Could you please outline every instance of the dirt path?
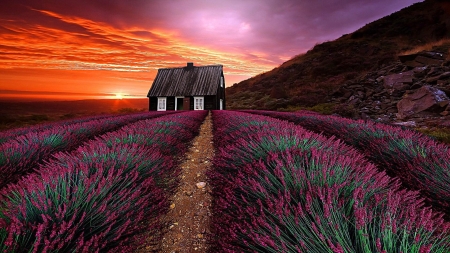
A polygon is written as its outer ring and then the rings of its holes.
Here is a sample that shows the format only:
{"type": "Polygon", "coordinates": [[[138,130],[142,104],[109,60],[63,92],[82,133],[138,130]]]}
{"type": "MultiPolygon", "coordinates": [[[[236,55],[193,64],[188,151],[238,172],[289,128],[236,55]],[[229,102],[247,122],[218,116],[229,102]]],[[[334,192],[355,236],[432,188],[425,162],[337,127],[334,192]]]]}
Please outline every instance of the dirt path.
{"type": "Polygon", "coordinates": [[[200,127],[200,134],[193,140],[193,144],[187,153],[185,161],[181,164],[182,170],[180,187],[172,199],[170,212],[167,215],[167,220],[173,221],[168,226],[168,232],[163,237],[161,248],[161,252],[165,253],[194,252],[207,252],[206,236],[209,232],[210,212],[211,201],[210,188],[205,173],[211,165],[214,154],[212,135],[212,125],[210,113],[200,127]]]}

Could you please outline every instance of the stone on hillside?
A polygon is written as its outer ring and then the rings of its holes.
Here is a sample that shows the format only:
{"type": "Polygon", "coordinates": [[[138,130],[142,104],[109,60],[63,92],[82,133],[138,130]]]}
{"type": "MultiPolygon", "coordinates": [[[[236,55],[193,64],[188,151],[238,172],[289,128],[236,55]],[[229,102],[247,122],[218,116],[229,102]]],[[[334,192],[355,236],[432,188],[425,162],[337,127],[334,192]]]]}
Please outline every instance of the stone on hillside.
{"type": "Polygon", "coordinates": [[[422,66],[424,67],[417,67],[413,69],[414,75],[414,77],[418,78],[422,78],[426,76],[429,70],[426,66],[422,66]]]}
{"type": "Polygon", "coordinates": [[[408,94],[402,99],[397,103],[398,112],[397,116],[400,120],[415,114],[426,110],[434,106],[438,106],[439,107],[444,106],[449,103],[444,101],[450,101],[446,94],[442,91],[434,87],[430,86],[423,86],[412,94],[408,94]]]}
{"type": "Polygon", "coordinates": [[[444,61],[444,59],[442,54],[436,52],[422,51],[423,52],[415,53],[416,54],[403,55],[399,56],[399,60],[405,65],[411,68],[424,66],[429,65],[441,65],[444,61]]]}
{"type": "Polygon", "coordinates": [[[405,90],[409,88],[413,81],[413,77],[414,73],[411,69],[411,71],[409,71],[397,74],[392,74],[384,77],[384,87],[387,89],[401,90],[405,90]]]}
{"type": "Polygon", "coordinates": [[[439,80],[442,80],[450,78],[450,72],[445,72],[439,76],[439,80]]]}
{"type": "Polygon", "coordinates": [[[439,76],[433,76],[435,77],[430,77],[426,79],[425,80],[426,83],[434,84],[435,83],[439,80],[439,76]]]}
{"type": "Polygon", "coordinates": [[[423,64],[424,65],[439,65],[443,63],[443,60],[430,58],[428,57],[420,56],[419,54],[419,56],[415,58],[415,61],[423,64]]]}
{"type": "Polygon", "coordinates": [[[405,122],[396,122],[392,123],[392,124],[400,126],[411,127],[416,127],[416,122],[414,121],[407,121],[405,122]]]}

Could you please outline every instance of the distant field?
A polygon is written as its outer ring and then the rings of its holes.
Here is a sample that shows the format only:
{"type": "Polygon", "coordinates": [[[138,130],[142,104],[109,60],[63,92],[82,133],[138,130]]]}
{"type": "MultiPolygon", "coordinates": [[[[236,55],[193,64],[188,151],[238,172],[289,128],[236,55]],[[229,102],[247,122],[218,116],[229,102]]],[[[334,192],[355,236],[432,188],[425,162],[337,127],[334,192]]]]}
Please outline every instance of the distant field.
{"type": "Polygon", "coordinates": [[[2,130],[45,122],[71,118],[87,115],[117,113],[125,112],[142,111],[148,110],[148,99],[93,99],[91,100],[63,101],[49,101],[27,102],[16,100],[8,100],[0,101],[0,130],[2,130]]]}

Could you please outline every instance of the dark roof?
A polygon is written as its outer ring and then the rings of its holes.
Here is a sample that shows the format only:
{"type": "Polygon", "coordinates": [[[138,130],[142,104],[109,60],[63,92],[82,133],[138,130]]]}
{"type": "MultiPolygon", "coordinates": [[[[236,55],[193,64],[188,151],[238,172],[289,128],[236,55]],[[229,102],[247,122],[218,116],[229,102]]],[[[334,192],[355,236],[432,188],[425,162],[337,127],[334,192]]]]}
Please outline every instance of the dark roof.
{"type": "Polygon", "coordinates": [[[209,95],[216,95],[220,84],[220,77],[223,76],[223,65],[198,66],[190,66],[186,67],[168,68],[159,69],[157,75],[147,96],[147,97],[166,96],[193,96],[198,95],[202,96],[209,95]]]}

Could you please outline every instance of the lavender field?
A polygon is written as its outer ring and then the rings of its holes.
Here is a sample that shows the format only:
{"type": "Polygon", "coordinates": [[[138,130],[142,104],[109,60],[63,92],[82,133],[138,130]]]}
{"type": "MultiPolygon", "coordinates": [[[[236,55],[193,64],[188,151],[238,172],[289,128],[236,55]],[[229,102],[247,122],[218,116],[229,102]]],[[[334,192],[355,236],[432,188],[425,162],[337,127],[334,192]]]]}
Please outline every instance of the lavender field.
{"type": "MultiPolygon", "coordinates": [[[[212,168],[208,173],[208,184],[212,186],[212,209],[211,234],[207,236],[211,252],[328,252],[332,253],[355,252],[403,253],[450,252],[450,151],[448,147],[414,131],[374,123],[320,115],[310,112],[284,113],[265,111],[212,111],[215,154],[212,168]]],[[[147,244],[157,245],[164,233],[162,219],[170,207],[170,198],[179,186],[180,162],[208,113],[204,111],[152,112],[113,116],[92,117],[37,126],[32,128],[12,130],[0,133],[0,250],[4,252],[133,252],[147,244]]]]}

